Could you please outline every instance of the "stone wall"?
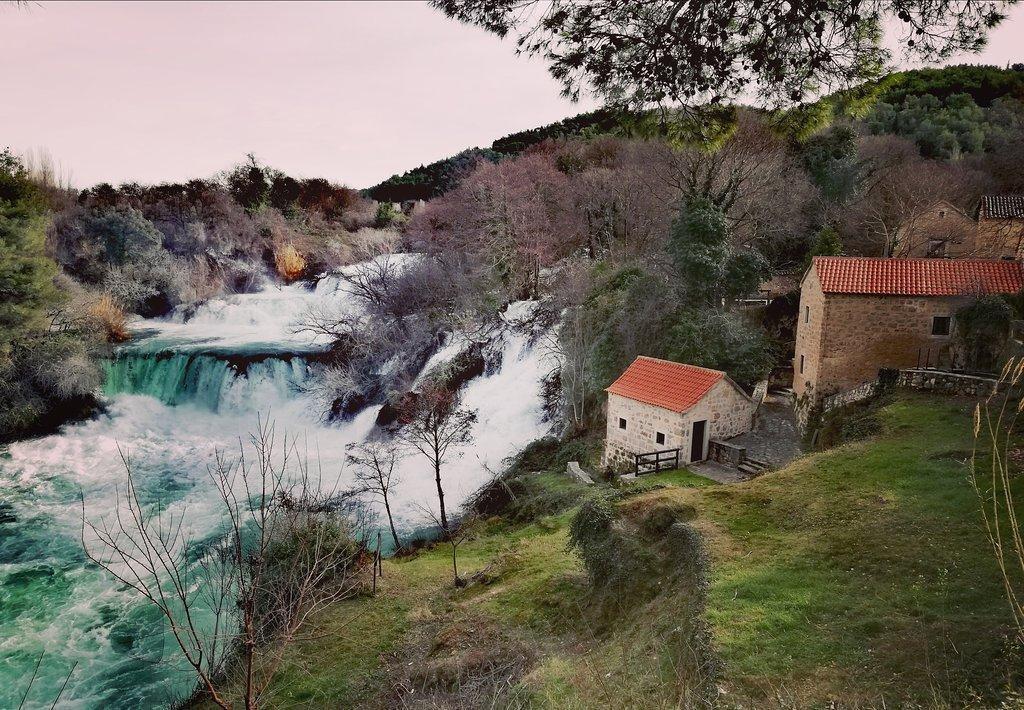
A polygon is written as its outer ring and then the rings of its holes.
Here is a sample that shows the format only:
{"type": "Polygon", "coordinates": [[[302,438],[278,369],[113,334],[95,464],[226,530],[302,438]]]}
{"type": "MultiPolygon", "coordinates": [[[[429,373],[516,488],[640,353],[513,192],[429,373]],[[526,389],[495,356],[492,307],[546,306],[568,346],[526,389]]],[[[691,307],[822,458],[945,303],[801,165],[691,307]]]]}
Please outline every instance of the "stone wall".
{"type": "Polygon", "coordinates": [[[825,309],[826,303],[816,271],[812,268],[806,275],[802,283],[797,325],[793,366],[793,389],[798,402],[805,399],[813,400],[815,396],[821,358],[821,350],[823,333],[822,326],[825,320],[825,309]]]}
{"type": "Polygon", "coordinates": [[[979,258],[1024,258],[1024,219],[991,219],[983,218],[978,221],[974,253],[979,258]]]}
{"type": "Polygon", "coordinates": [[[801,299],[801,321],[798,327],[794,381],[794,390],[802,407],[809,410],[827,396],[852,389],[875,379],[883,366],[898,369],[920,366],[943,367],[951,363],[950,347],[953,327],[951,322],[950,335],[932,335],[933,316],[953,316],[971,297],[912,297],[830,294],[825,298],[820,319],[824,329],[819,340],[810,324],[804,325],[805,305],[811,305],[812,323],[820,290],[808,277],[801,299]],[[803,354],[805,362],[805,375],[799,375],[799,359],[803,354]]]}
{"type": "Polygon", "coordinates": [[[746,447],[735,445],[724,441],[716,440],[711,440],[708,444],[708,458],[713,461],[736,468],[746,460],[746,447]]]}
{"type": "Polygon", "coordinates": [[[994,377],[990,377],[945,371],[913,368],[900,371],[897,386],[916,390],[940,392],[952,395],[975,397],[986,397],[996,392],[998,380],[994,377]]]}
{"type": "Polygon", "coordinates": [[[878,386],[877,380],[873,380],[846,391],[831,395],[823,398],[821,404],[821,413],[827,412],[839,407],[844,406],[868,399],[876,393],[878,386]]]}
{"type": "Polygon", "coordinates": [[[608,393],[605,453],[603,459],[604,465],[622,466],[634,464],[633,454],[682,447],[688,440],[684,429],[685,419],[683,415],[661,407],[650,405],[618,395],[608,393]],[[659,432],[665,434],[665,444],[657,444],[655,436],[659,432]],[[625,419],[626,429],[620,428],[619,418],[625,419]]]}
{"type": "MultiPolygon", "coordinates": [[[[996,392],[998,386],[997,377],[991,376],[923,368],[907,368],[899,371],[895,385],[902,388],[942,393],[955,396],[986,397],[996,392]]],[[[823,414],[835,409],[868,399],[878,391],[879,381],[876,379],[851,389],[822,398],[818,414],[823,414]]],[[[801,431],[805,431],[809,421],[810,410],[802,412],[797,409],[798,423],[801,431]]]]}

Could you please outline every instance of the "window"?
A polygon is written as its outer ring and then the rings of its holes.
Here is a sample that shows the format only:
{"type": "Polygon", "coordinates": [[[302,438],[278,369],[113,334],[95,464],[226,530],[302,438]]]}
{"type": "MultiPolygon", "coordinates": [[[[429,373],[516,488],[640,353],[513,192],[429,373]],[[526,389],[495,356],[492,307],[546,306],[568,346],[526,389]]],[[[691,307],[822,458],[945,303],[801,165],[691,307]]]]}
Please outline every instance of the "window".
{"type": "Polygon", "coordinates": [[[800,361],[799,370],[800,374],[804,374],[804,355],[800,354],[800,361]]]}
{"type": "Polygon", "coordinates": [[[939,239],[930,239],[928,242],[927,253],[927,257],[934,258],[940,258],[946,256],[946,241],[939,239]]]}
{"type": "Polygon", "coordinates": [[[940,210],[939,213],[939,217],[941,218],[945,218],[946,214],[946,210],[940,210]]]}
{"type": "Polygon", "coordinates": [[[660,432],[656,432],[656,444],[662,445],[665,444],[665,434],[660,432]]]}
{"type": "Polygon", "coordinates": [[[950,335],[951,329],[951,316],[933,316],[932,321],[932,329],[931,334],[934,336],[946,336],[950,335]]]}
{"type": "Polygon", "coordinates": [[[809,321],[809,306],[805,306],[805,321],[803,322],[808,323],[809,321]]]}
{"type": "Polygon", "coordinates": [[[619,418],[618,423],[619,429],[624,430],[626,429],[626,419],[622,418],[619,418]]]}

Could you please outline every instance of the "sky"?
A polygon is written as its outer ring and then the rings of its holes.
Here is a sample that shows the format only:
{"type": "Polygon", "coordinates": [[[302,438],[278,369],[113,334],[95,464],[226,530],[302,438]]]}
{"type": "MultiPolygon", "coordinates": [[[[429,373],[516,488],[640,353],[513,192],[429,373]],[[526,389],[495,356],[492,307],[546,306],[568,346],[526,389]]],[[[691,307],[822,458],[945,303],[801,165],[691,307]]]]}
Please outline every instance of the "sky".
{"type": "MultiPolygon", "coordinates": [[[[493,140],[509,133],[549,123],[598,106],[590,96],[575,105],[562,97],[542,62],[515,55],[513,42],[458,23],[420,2],[257,3],[61,2],[41,0],[21,9],[0,2],[0,144],[18,152],[47,151],[76,186],[131,181],[151,183],[212,176],[253,153],[263,162],[297,177],[323,177],[358,188],[368,187],[390,175],[493,140]]],[[[984,54],[952,60],[1004,64],[1024,60],[1024,8],[1021,4],[992,36],[984,54]]]]}

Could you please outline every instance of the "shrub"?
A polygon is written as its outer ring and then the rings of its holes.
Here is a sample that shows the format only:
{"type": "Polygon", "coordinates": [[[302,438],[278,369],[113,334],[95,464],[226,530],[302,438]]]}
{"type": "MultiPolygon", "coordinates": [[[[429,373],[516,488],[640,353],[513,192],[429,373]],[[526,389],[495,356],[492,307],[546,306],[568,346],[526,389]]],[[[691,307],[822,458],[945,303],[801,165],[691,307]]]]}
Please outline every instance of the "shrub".
{"type": "Polygon", "coordinates": [[[274,257],[275,265],[278,275],[287,282],[290,282],[300,278],[304,274],[306,267],[306,260],[291,243],[279,248],[275,251],[274,257]]]}
{"type": "Polygon", "coordinates": [[[700,697],[699,707],[710,706],[719,669],[718,660],[711,647],[711,637],[705,617],[707,589],[707,560],[700,534],[686,521],[693,517],[695,511],[689,506],[638,499],[628,505],[617,506],[613,498],[606,496],[585,501],[571,522],[569,547],[579,554],[587,571],[590,589],[586,607],[598,626],[627,626],[632,623],[651,626],[648,634],[657,640],[659,648],[651,653],[666,656],[685,685],[681,690],[690,696],[700,697]]]}
{"type": "Polygon", "coordinates": [[[876,396],[868,400],[840,407],[825,414],[822,418],[822,424],[818,444],[822,450],[864,439],[881,433],[882,425],[878,412],[882,399],[876,396]]]}
{"type": "Polygon", "coordinates": [[[553,485],[537,476],[528,474],[514,476],[500,476],[493,479],[478,490],[469,500],[469,508],[474,514],[482,516],[499,516],[513,523],[526,523],[535,522],[547,516],[556,515],[579,503],[581,495],[579,488],[570,484],[566,485],[553,485]]]}
{"type": "Polygon", "coordinates": [[[379,229],[387,228],[397,224],[401,224],[404,220],[404,215],[398,210],[396,210],[393,204],[389,202],[380,202],[377,207],[374,226],[379,229]]]}
{"type": "Polygon", "coordinates": [[[124,342],[130,338],[130,333],[127,324],[127,318],[125,313],[109,293],[105,293],[87,309],[88,315],[98,326],[109,342],[124,342]]]}
{"type": "Polygon", "coordinates": [[[955,340],[966,368],[989,371],[995,371],[998,367],[999,354],[1007,340],[1010,330],[1010,323],[1014,316],[1014,309],[1007,300],[997,295],[983,295],[957,311],[954,321],[956,325],[955,340]]]}
{"type": "Polygon", "coordinates": [[[115,265],[122,264],[134,258],[138,258],[149,251],[160,248],[162,243],[162,235],[139,210],[127,206],[123,206],[113,209],[95,210],[83,219],[83,227],[86,239],[98,245],[102,250],[106,262],[115,265]]]}

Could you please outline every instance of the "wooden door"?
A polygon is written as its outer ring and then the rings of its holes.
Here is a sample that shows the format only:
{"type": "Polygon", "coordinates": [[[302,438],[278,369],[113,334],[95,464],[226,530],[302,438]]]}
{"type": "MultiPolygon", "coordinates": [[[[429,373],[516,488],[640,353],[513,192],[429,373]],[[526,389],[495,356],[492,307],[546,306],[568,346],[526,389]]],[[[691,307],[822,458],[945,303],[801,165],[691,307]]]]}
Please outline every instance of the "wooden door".
{"type": "Polygon", "coordinates": [[[692,426],[691,453],[690,462],[704,461],[705,457],[705,439],[707,424],[707,420],[700,420],[694,422],[692,426]]]}

